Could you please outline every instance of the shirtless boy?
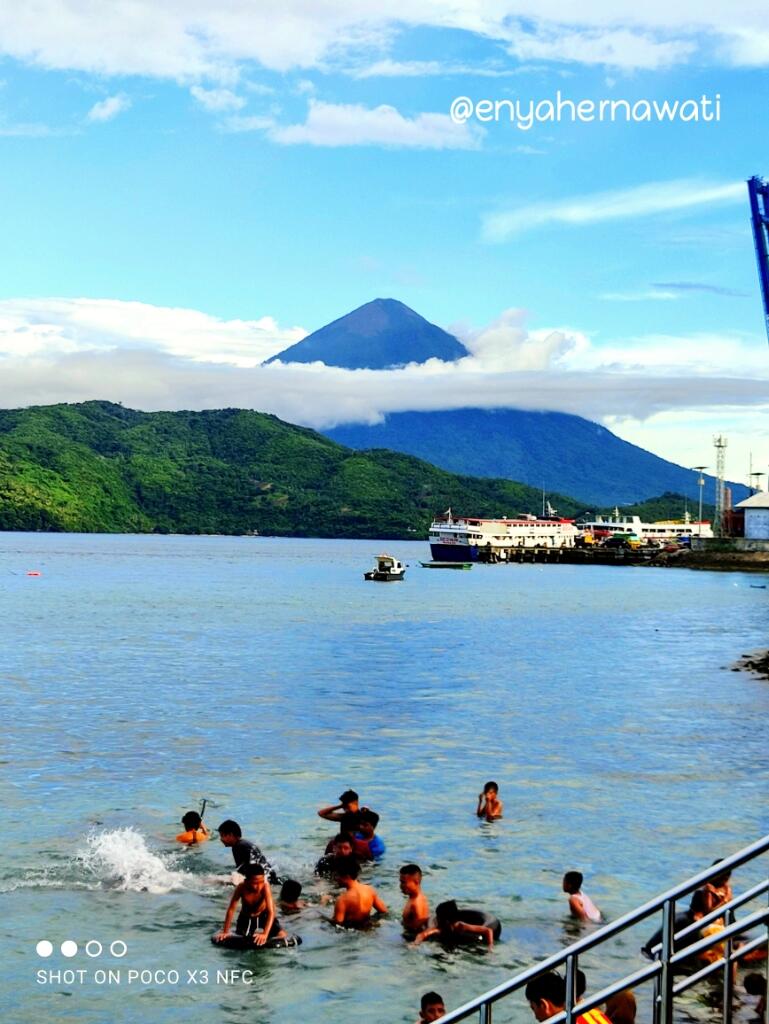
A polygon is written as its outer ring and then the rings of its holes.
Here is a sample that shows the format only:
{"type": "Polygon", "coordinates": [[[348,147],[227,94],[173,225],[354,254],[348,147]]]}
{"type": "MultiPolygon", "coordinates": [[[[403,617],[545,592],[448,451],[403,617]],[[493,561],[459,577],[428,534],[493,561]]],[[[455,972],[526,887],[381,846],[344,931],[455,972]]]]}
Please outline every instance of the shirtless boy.
{"type": "Polygon", "coordinates": [[[358,882],[359,864],[354,856],[338,858],[335,867],[336,878],[345,891],[336,900],[332,920],[334,924],[351,927],[360,927],[368,922],[373,911],[380,914],[387,914],[387,907],[372,886],[358,882]]]}
{"type": "Polygon", "coordinates": [[[214,942],[222,942],[230,936],[232,921],[239,903],[242,904],[236,925],[236,934],[251,937],[256,946],[262,946],[270,939],[285,938],[286,934],[276,916],[271,890],[265,876],[265,867],[261,864],[249,864],[243,869],[244,879],[235,889],[227,910],[222,930],[214,936],[214,942]]]}
{"type": "Polygon", "coordinates": [[[427,927],[429,922],[429,908],[427,899],[421,888],[422,872],[417,864],[408,864],[400,869],[400,890],[407,897],[402,914],[402,922],[405,931],[413,935],[417,934],[427,927]]]}
{"type": "Polygon", "coordinates": [[[483,818],[487,821],[497,820],[503,816],[503,803],[498,797],[498,785],[495,781],[490,781],[485,784],[483,792],[478,796],[478,804],[476,812],[479,818],[483,818]]]}

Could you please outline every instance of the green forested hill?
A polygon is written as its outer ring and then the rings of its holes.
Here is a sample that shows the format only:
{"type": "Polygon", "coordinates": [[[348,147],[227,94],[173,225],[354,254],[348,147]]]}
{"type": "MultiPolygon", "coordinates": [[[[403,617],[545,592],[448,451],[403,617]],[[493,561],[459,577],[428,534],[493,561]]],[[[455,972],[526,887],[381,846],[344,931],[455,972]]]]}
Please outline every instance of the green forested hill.
{"type": "MultiPolygon", "coordinates": [[[[278,535],[349,537],[423,537],[434,513],[451,506],[457,511],[482,516],[510,515],[541,510],[541,492],[511,481],[453,475],[413,457],[382,450],[360,452],[348,449],[313,431],[282,422],[274,416],[243,410],[144,413],[103,401],[0,411],[0,529],[101,532],[259,533],[278,535]]],[[[550,498],[562,514],[572,515],[585,508],[575,500],[557,495],[550,498]]]]}

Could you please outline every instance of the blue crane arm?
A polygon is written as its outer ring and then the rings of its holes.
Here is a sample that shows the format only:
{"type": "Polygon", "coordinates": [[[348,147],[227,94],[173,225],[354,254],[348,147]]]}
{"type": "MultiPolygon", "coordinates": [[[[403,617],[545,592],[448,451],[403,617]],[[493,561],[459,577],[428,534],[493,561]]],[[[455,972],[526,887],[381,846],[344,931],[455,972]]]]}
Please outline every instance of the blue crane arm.
{"type": "Polygon", "coordinates": [[[754,239],[762,297],[767,335],[769,340],[769,183],[755,176],[748,180],[748,188],[754,239]]]}

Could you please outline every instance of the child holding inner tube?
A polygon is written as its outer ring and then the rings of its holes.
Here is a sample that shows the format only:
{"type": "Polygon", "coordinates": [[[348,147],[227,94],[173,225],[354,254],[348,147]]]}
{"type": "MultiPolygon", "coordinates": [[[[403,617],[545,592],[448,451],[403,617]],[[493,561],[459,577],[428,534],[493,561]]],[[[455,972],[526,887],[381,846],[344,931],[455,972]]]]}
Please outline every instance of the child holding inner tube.
{"type": "Polygon", "coordinates": [[[252,938],[255,946],[263,946],[268,940],[285,939],[288,935],[282,928],[276,914],[271,890],[266,878],[264,864],[249,864],[243,869],[244,879],[235,889],[228,907],[222,929],[214,937],[214,942],[219,943],[226,941],[230,937],[233,918],[239,903],[241,908],[236,925],[236,934],[252,938]]]}
{"type": "Polygon", "coordinates": [[[499,930],[499,921],[476,910],[460,909],[454,900],[440,903],[436,908],[436,927],[426,929],[419,933],[414,941],[415,945],[432,938],[438,938],[447,943],[482,941],[490,948],[493,946],[496,928],[498,938],[499,930]],[[489,924],[479,923],[483,920],[489,920],[489,924]]]}

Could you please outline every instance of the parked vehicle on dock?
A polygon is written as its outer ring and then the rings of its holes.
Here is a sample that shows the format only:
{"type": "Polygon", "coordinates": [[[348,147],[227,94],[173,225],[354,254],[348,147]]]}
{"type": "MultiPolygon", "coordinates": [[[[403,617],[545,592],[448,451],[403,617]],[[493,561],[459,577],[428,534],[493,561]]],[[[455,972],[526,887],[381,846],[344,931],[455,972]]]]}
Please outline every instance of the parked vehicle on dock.
{"type": "Polygon", "coordinates": [[[604,541],[602,546],[609,549],[614,548],[637,550],[643,545],[638,536],[634,534],[615,534],[604,541]]]}

